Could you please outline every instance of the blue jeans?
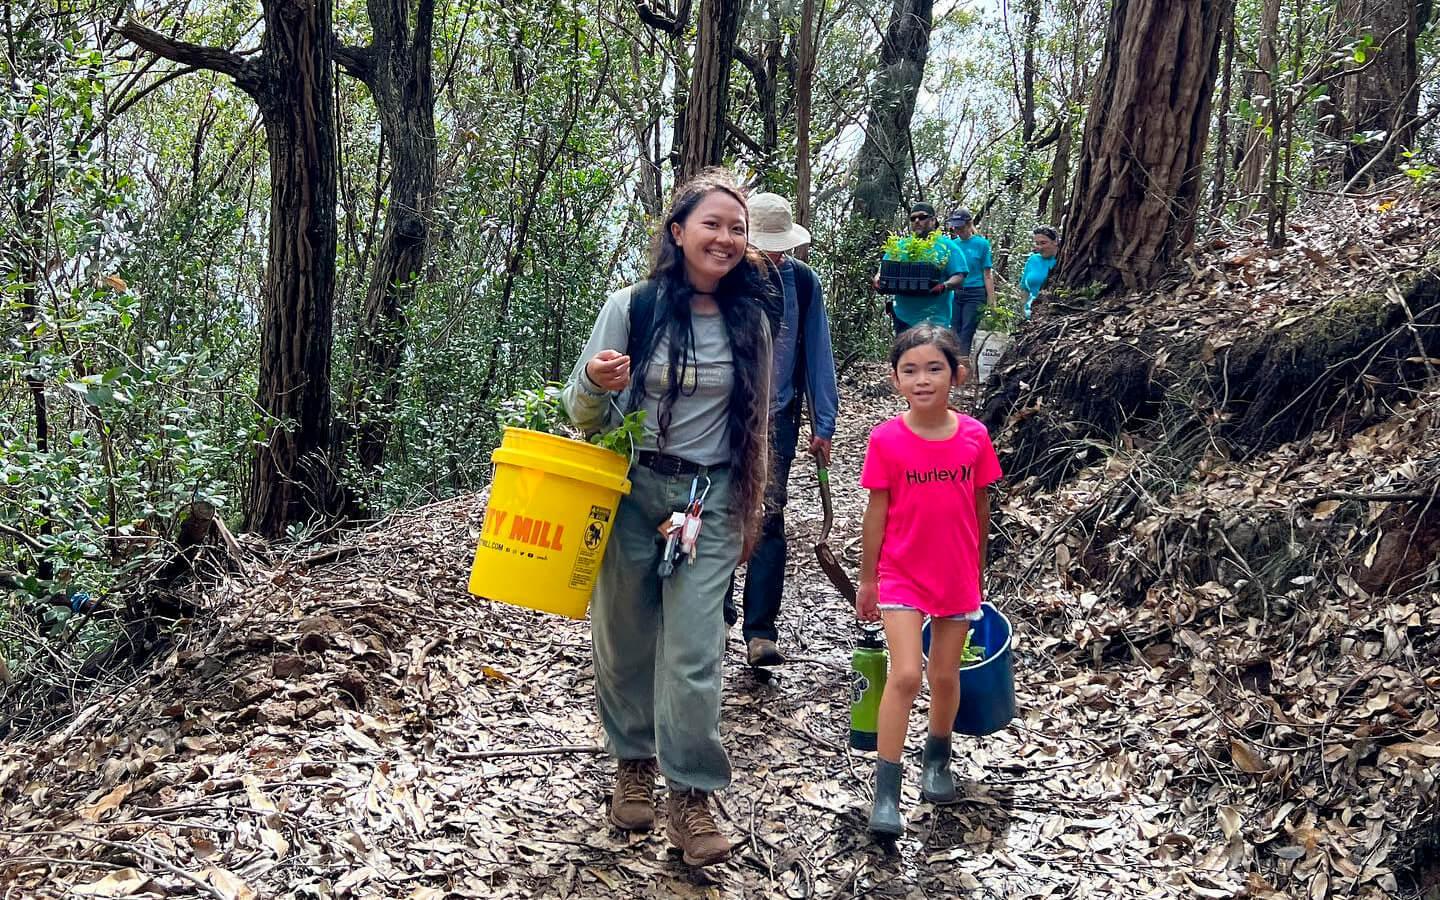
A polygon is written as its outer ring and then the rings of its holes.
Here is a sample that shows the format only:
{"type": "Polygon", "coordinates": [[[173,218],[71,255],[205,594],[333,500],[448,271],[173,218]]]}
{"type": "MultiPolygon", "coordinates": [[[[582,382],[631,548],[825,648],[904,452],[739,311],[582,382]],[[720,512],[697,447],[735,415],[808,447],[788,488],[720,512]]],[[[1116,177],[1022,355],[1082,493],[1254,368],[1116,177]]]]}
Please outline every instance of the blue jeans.
{"type": "MultiPolygon", "coordinates": [[[[788,500],[788,476],[797,451],[800,411],[798,398],[776,413],[771,422],[772,451],[773,457],[771,479],[767,489],[761,533],[748,565],[742,601],[744,614],[743,635],[747,641],[753,638],[778,639],[777,620],[782,600],[787,553],[784,523],[784,507],[788,500]]],[[[733,574],[725,599],[725,621],[732,626],[739,617],[734,602],[735,580],[733,574]]]]}
{"type": "Polygon", "coordinates": [[[957,333],[962,354],[968,358],[971,354],[973,338],[978,326],[982,312],[987,302],[987,293],[984,286],[962,288],[956,291],[952,327],[957,333]]]}

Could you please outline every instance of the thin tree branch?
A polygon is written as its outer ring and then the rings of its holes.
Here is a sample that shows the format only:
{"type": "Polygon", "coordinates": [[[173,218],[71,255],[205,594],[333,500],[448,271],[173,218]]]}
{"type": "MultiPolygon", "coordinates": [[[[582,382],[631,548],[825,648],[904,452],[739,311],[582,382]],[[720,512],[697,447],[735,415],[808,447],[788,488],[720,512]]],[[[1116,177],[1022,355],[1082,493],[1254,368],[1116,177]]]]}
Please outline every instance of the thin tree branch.
{"type": "Polygon", "coordinates": [[[730,135],[738,140],[747,149],[758,156],[764,157],[767,154],[763,147],[746,133],[733,121],[727,119],[725,126],[730,135]]]}
{"type": "Polygon", "coordinates": [[[751,74],[756,85],[757,91],[764,92],[765,86],[769,81],[769,77],[764,68],[760,59],[737,44],[732,50],[733,60],[742,64],[751,74]]]}
{"type": "Polygon", "coordinates": [[[682,27],[675,13],[663,7],[657,8],[651,5],[650,0],[635,0],[635,7],[638,15],[642,22],[654,29],[673,35],[679,35],[682,27]]]}
{"type": "Polygon", "coordinates": [[[30,535],[3,523],[0,523],[0,535],[8,536],[26,545],[36,552],[44,552],[47,548],[42,542],[30,535]]]}
{"type": "MultiPolygon", "coordinates": [[[[1343,195],[1349,193],[1359,182],[1382,158],[1387,156],[1388,152],[1403,129],[1392,128],[1387,139],[1379,151],[1368,160],[1349,180],[1339,192],[1343,195]]],[[[1406,127],[1413,127],[1416,134],[1440,115],[1440,104],[1435,104],[1426,113],[1413,119],[1406,127]]]]}
{"type": "Polygon", "coordinates": [[[118,33],[139,47],[167,59],[189,66],[215,71],[230,77],[243,89],[252,92],[258,85],[258,74],[254,66],[237,53],[225,49],[195,44],[174,39],[158,32],[131,19],[118,29],[118,33]]]}

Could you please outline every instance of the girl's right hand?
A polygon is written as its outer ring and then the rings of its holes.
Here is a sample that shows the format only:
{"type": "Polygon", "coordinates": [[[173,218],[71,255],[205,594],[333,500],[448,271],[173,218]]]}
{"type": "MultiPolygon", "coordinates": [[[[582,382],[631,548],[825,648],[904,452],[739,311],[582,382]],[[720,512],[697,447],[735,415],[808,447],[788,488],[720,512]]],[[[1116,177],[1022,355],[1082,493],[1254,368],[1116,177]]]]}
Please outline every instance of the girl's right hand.
{"type": "Polygon", "coordinates": [[[856,603],[856,616],[859,621],[866,622],[880,621],[881,617],[878,607],[878,588],[876,583],[862,581],[858,589],[856,603]]]}
{"type": "Polygon", "coordinates": [[[595,385],[603,390],[617,392],[625,390],[630,384],[630,357],[610,349],[604,349],[586,363],[585,370],[586,374],[595,385]]]}

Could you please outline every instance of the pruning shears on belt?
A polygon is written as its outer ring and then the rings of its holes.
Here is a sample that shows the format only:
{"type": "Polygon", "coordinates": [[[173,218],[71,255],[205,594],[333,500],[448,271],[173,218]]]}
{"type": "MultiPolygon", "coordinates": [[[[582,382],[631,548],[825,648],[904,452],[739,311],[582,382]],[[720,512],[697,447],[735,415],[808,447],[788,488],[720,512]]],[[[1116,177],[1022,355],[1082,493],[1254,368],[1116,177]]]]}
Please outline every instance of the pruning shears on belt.
{"type": "Polygon", "coordinates": [[[696,557],[696,546],[702,523],[703,506],[711,486],[710,477],[703,475],[696,475],[692,482],[689,499],[684,510],[672,512],[669,518],[660,528],[667,537],[658,568],[658,575],[663,578],[672,574],[677,561],[683,556],[692,566],[696,557]],[[705,482],[701,488],[701,479],[705,482]]]}

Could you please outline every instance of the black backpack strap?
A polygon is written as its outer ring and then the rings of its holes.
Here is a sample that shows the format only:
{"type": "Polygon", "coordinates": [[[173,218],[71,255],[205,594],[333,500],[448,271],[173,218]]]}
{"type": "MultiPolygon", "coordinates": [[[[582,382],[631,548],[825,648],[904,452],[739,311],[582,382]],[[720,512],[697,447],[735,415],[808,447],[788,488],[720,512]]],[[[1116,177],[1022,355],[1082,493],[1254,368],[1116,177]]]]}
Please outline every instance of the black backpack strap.
{"type": "Polygon", "coordinates": [[[797,302],[797,332],[794,373],[792,377],[794,391],[797,402],[803,403],[808,392],[808,371],[805,350],[805,332],[810,305],[813,297],[819,285],[818,277],[806,263],[792,258],[791,262],[795,275],[795,286],[797,302]]]}
{"type": "Polygon", "coordinates": [[[629,310],[629,323],[626,350],[626,355],[630,357],[632,369],[637,359],[649,350],[650,338],[654,325],[655,311],[658,300],[658,287],[655,281],[646,279],[632,286],[629,310]]]}
{"type": "Polygon", "coordinates": [[[818,277],[814,271],[805,263],[798,260],[792,259],[796,274],[795,278],[799,320],[802,329],[807,318],[811,301],[819,286],[818,277]]]}

